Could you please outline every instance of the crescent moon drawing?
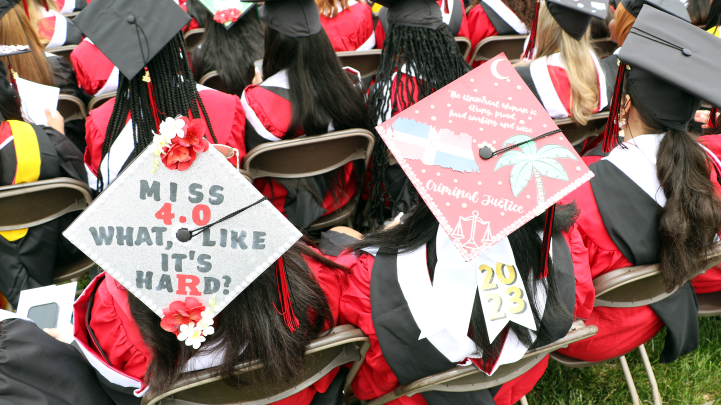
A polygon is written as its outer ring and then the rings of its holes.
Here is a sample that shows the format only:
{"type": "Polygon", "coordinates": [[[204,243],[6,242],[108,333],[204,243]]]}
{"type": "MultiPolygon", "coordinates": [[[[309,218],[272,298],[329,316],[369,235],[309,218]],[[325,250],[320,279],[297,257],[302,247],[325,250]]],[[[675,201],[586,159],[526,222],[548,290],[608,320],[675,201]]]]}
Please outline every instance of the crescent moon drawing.
{"type": "Polygon", "coordinates": [[[495,77],[502,80],[508,79],[508,77],[505,77],[499,74],[497,68],[498,63],[502,61],[504,59],[498,59],[494,61],[491,66],[491,71],[494,77],[495,77]]]}

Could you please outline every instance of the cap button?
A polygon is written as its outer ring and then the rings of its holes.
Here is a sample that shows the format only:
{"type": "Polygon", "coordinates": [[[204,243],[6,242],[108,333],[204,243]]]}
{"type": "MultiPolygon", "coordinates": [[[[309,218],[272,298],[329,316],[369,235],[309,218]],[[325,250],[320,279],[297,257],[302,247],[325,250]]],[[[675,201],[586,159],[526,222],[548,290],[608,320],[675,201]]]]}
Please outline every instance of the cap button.
{"type": "Polygon", "coordinates": [[[692,54],[691,50],[687,49],[688,48],[683,48],[682,50],[682,54],[688,57],[692,55],[692,54]]]}
{"type": "Polygon", "coordinates": [[[176,237],[179,241],[183,243],[187,242],[191,239],[191,235],[190,231],[186,228],[181,228],[183,229],[179,229],[176,233],[176,237]]]}
{"type": "Polygon", "coordinates": [[[490,147],[486,146],[483,146],[479,151],[479,157],[484,160],[487,160],[492,158],[493,156],[493,152],[490,147]]]}
{"type": "Polygon", "coordinates": [[[135,17],[133,15],[129,15],[127,18],[127,22],[131,24],[135,22],[135,17]]]}

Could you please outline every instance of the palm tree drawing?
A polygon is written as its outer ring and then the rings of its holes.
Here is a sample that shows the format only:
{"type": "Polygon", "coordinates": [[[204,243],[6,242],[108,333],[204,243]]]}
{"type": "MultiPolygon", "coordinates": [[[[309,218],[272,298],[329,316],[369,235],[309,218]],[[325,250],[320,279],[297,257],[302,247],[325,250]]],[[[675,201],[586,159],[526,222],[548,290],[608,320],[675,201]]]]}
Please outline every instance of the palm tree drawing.
{"type": "Polygon", "coordinates": [[[510,150],[502,154],[496,165],[494,172],[503,167],[513,165],[510,175],[510,183],[514,197],[518,196],[523,189],[530,183],[531,177],[535,177],[537,192],[537,204],[541,205],[545,200],[545,194],[542,175],[553,179],[568,181],[568,175],[563,166],[555,160],[565,158],[577,160],[573,153],[563,146],[552,144],[546,145],[538,150],[535,141],[527,142],[532,139],[526,135],[516,135],[509,138],[504,142],[503,147],[519,144],[518,149],[510,150]]]}

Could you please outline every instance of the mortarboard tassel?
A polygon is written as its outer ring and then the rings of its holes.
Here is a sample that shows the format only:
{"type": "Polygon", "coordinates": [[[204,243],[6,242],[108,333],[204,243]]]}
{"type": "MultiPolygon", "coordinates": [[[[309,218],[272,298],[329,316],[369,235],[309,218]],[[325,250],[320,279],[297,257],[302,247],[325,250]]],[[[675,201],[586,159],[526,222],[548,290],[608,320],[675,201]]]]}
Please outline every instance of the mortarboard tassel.
{"type": "Polygon", "coordinates": [[[299,327],[299,322],[294,313],[293,309],[284,266],[284,260],[282,256],[275,262],[276,275],[281,311],[272,303],[276,310],[283,318],[286,325],[287,325],[291,332],[295,332],[299,327]]]}
{"type": "MultiPolygon", "coordinates": [[[[19,91],[17,85],[16,79],[18,75],[17,74],[14,70],[12,65],[8,62],[8,67],[10,74],[10,79],[11,85],[15,91],[19,94],[19,91]]],[[[19,98],[16,98],[17,103],[19,108],[21,106],[21,102],[19,98]]],[[[8,60],[9,62],[9,58],[8,56],[8,60]]]]}
{"type": "Polygon", "coordinates": [[[710,128],[717,128],[719,125],[717,116],[719,111],[717,107],[713,106],[710,112],[709,117],[707,124],[710,128]]]}
{"type": "Polygon", "coordinates": [[[550,245],[552,233],[553,223],[555,213],[555,209],[556,205],[554,204],[547,209],[544,228],[542,245],[541,260],[541,264],[539,272],[539,279],[547,278],[548,274],[548,263],[550,255],[550,245]]]}
{"type": "Polygon", "coordinates": [[[618,145],[618,138],[620,129],[618,117],[621,107],[621,103],[624,79],[626,68],[626,63],[619,61],[619,66],[614,91],[609,110],[609,117],[604,135],[603,136],[603,152],[608,153],[618,145]]]}
{"type": "Polygon", "coordinates": [[[444,0],[444,13],[449,15],[450,11],[448,2],[454,0],[444,0]]]}
{"type": "Polygon", "coordinates": [[[30,18],[29,13],[27,2],[27,0],[23,0],[23,4],[26,15],[28,19],[30,18]]]}
{"type": "Polygon", "coordinates": [[[156,126],[156,130],[159,130],[160,126],[160,121],[158,115],[157,105],[155,100],[153,87],[148,68],[146,65],[145,70],[145,74],[142,80],[146,82],[148,87],[149,96],[151,107],[152,115],[154,119],[156,126]]]}
{"type": "Polygon", "coordinates": [[[534,19],[529,36],[529,40],[526,48],[522,58],[527,60],[532,58],[533,54],[533,50],[535,46],[536,33],[539,15],[539,2],[536,2],[534,17],[534,19]]]}

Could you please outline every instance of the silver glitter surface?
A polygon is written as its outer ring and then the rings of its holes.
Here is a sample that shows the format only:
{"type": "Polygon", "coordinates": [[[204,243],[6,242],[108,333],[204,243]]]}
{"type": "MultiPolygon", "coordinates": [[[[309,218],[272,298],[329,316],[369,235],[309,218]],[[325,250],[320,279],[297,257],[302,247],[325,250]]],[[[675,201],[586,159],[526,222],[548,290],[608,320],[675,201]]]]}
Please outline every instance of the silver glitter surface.
{"type": "Polygon", "coordinates": [[[300,238],[301,234],[269,201],[264,201],[233,217],[215,225],[184,243],[177,241],[176,232],[183,227],[192,231],[201,227],[205,220],[200,211],[211,212],[208,225],[260,200],[263,196],[214,147],[199,155],[187,171],[168,170],[162,163],[152,174],[151,145],[63,232],[69,240],[157,314],[162,317],[162,310],[174,301],[182,301],[192,295],[205,304],[215,295],[217,313],[223,309],[300,238]],[[177,185],[175,200],[171,202],[171,182],[177,185]]]}

